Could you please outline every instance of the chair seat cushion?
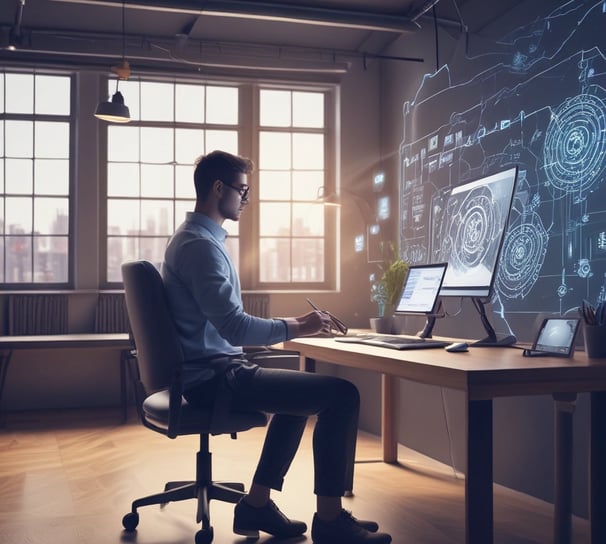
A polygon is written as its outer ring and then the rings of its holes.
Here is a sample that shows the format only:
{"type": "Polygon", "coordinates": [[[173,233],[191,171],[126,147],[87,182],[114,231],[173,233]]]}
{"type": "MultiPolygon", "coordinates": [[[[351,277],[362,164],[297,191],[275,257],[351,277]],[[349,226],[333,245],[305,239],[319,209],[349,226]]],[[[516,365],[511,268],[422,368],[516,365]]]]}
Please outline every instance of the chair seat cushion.
{"type": "MultiPolygon", "coordinates": [[[[247,412],[229,412],[227,417],[223,418],[218,427],[215,421],[215,425],[211,430],[211,411],[198,410],[190,406],[183,397],[181,403],[181,409],[179,425],[177,430],[177,434],[198,434],[202,433],[221,434],[229,434],[244,431],[256,427],[266,426],[267,422],[267,415],[262,412],[253,411],[247,412]]],[[[169,417],[169,400],[170,396],[168,390],[162,390],[147,397],[143,403],[143,416],[149,427],[164,434],[168,431],[169,417]]]]}

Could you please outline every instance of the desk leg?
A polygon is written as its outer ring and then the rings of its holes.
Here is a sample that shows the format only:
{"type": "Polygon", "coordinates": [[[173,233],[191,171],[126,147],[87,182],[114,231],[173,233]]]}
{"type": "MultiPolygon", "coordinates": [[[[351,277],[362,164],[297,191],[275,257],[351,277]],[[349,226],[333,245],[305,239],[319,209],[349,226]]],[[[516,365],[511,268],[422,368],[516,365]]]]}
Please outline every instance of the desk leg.
{"type": "Polygon", "coordinates": [[[398,453],[397,426],[399,410],[399,381],[396,377],[382,373],[381,434],[383,453],[383,461],[387,463],[396,463],[398,459],[398,453]]]}
{"type": "Polygon", "coordinates": [[[555,417],[554,426],[555,442],[554,465],[555,472],[554,479],[554,544],[570,544],[572,540],[572,480],[573,440],[573,416],[577,397],[577,393],[554,393],[553,398],[555,402],[555,417]]]}
{"type": "Polygon", "coordinates": [[[493,463],[492,400],[467,400],[467,459],[465,489],[466,544],[493,544],[493,463]]]}
{"type": "Polygon", "coordinates": [[[606,392],[594,392],[590,394],[591,411],[590,434],[590,494],[589,515],[591,527],[591,544],[599,544],[606,542],[606,434],[605,430],[606,414],[606,392]]]}

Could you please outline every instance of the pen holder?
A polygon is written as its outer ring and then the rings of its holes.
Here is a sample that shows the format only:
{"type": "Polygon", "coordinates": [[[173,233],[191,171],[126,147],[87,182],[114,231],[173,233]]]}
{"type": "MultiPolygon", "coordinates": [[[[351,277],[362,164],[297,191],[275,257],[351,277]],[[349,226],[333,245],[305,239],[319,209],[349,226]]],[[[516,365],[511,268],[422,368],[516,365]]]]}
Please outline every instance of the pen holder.
{"type": "Polygon", "coordinates": [[[585,350],[589,358],[606,358],[606,325],[591,325],[585,324],[583,329],[584,333],[585,350]]]}

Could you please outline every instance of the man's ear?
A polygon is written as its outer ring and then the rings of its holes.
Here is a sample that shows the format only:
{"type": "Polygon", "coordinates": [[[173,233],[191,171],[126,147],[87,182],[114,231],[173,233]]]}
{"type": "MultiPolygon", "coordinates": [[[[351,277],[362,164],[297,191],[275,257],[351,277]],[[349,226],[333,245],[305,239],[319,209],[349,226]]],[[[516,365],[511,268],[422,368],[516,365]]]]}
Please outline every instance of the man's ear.
{"type": "Polygon", "coordinates": [[[223,188],[223,182],[218,179],[213,182],[212,189],[213,194],[214,194],[218,197],[222,196],[223,188]]]}

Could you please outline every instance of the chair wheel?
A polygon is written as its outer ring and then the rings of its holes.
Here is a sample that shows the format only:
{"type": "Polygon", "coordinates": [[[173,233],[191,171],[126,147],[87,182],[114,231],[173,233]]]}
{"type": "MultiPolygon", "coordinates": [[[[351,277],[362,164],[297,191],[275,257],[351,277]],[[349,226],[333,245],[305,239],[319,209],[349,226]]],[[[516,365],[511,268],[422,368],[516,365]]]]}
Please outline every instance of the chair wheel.
{"type": "Polygon", "coordinates": [[[137,526],[139,522],[139,514],[136,512],[130,512],[124,516],[122,520],[122,524],[126,531],[134,531],[137,526]]]}
{"type": "Polygon", "coordinates": [[[214,532],[212,527],[208,527],[207,529],[203,529],[197,532],[195,536],[195,544],[210,544],[212,541],[214,536],[214,532]]]}

